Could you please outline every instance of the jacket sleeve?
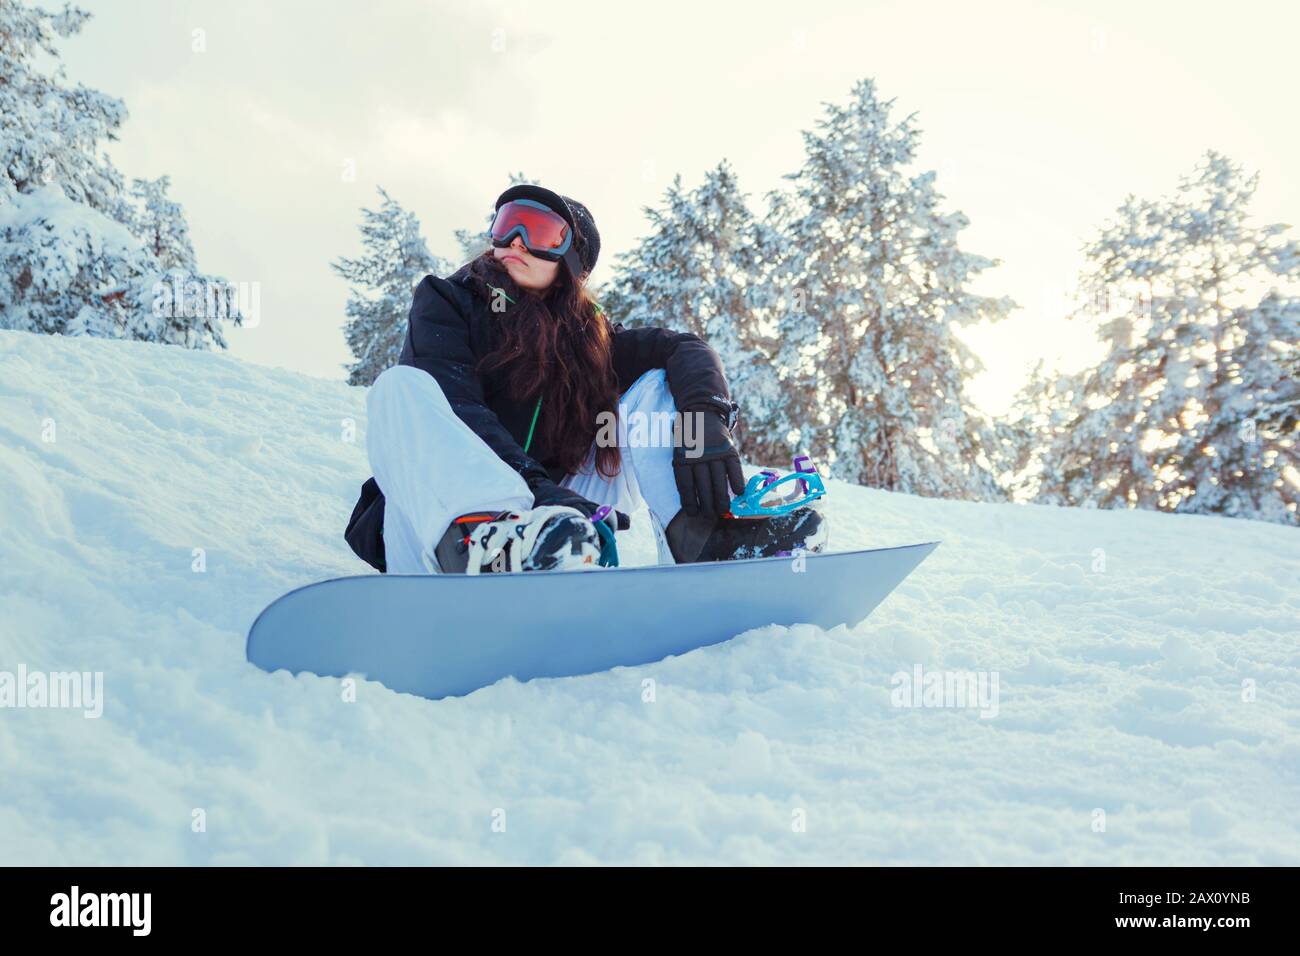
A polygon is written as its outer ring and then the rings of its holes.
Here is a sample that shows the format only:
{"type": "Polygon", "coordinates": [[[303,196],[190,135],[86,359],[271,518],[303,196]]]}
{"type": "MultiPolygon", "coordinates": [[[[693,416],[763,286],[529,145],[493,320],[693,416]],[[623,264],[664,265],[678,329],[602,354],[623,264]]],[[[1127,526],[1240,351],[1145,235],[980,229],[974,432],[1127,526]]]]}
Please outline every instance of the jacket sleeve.
{"type": "Polygon", "coordinates": [[[544,467],[525,453],[486,402],[481,382],[475,370],[477,360],[471,345],[468,319],[442,290],[433,276],[426,276],[416,288],[409,318],[407,336],[398,362],[424,370],[436,380],[453,410],[494,452],[498,457],[522,476],[531,488],[550,479],[544,467]]]}
{"type": "Polygon", "coordinates": [[[732,409],[729,389],[718,354],[698,335],[661,328],[642,328],[628,329],[618,324],[612,327],[614,365],[620,389],[625,391],[644,373],[653,369],[665,369],[668,386],[678,410],[714,408],[727,417],[732,409]]]}

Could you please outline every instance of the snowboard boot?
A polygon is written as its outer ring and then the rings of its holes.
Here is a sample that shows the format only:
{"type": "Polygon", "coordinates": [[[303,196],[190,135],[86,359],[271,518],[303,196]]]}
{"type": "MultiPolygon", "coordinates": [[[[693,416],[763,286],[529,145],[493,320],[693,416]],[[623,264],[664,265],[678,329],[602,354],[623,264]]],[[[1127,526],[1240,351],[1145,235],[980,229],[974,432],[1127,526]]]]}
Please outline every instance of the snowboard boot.
{"type": "Polygon", "coordinates": [[[827,526],[823,514],[806,505],[786,514],[759,518],[736,518],[729,516],[719,519],[688,515],[680,510],[664,531],[664,537],[676,563],[696,563],[791,555],[796,551],[818,553],[825,549],[827,541],[827,526]]]}
{"type": "Polygon", "coordinates": [[[441,573],[477,574],[481,573],[595,568],[601,552],[600,536],[591,521],[576,509],[560,506],[540,506],[528,511],[512,511],[473,513],[454,519],[435,549],[435,557],[441,573]]]}

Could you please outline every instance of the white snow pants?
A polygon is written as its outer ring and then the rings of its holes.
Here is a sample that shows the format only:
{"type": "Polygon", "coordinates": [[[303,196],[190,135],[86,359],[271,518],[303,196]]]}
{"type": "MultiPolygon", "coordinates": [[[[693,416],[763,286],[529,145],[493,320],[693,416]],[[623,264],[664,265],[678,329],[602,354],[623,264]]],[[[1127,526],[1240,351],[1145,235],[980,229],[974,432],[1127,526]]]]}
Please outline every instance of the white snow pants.
{"type": "MultiPolygon", "coordinates": [[[[411,366],[395,366],[380,374],[367,395],[367,448],[373,474],[386,499],[383,533],[388,574],[424,574],[437,571],[432,552],[454,518],[471,512],[533,508],[533,496],[525,481],[455,414],[434,377],[411,366]]],[[[624,428],[619,428],[622,468],[612,480],[602,476],[594,469],[594,446],[582,471],[566,477],[561,483],[589,500],[631,514],[644,501],[660,528],[666,527],[681,506],[673,475],[671,442],[627,441],[624,428]]],[[[619,413],[631,419],[634,412],[655,422],[676,411],[663,370],[653,370],[642,375],[620,398],[619,413]]]]}

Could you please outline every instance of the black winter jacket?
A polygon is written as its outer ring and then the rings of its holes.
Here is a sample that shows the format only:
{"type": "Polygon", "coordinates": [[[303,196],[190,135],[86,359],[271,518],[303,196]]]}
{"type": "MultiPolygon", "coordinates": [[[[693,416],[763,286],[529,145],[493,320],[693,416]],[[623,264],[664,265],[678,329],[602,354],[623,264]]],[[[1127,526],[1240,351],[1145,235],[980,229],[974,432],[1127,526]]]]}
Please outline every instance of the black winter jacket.
{"type": "MultiPolygon", "coordinates": [[[[435,378],[456,414],[507,464],[522,475],[532,490],[565,477],[536,433],[527,455],[523,449],[535,405],[511,400],[498,374],[479,375],[476,364],[494,348],[495,321],[487,302],[477,297],[458,273],[448,278],[426,276],[415,289],[405,344],[398,362],[422,369],[435,378]]],[[[613,362],[620,392],[627,390],[644,372],[659,368],[666,369],[667,382],[678,410],[716,409],[725,416],[731,409],[728,386],[717,354],[697,335],[656,328],[628,329],[612,324],[613,362]]],[[[373,477],[364,483],[344,536],[359,558],[382,572],[386,570],[382,535],[384,498],[373,477]]],[[[541,415],[557,412],[543,408],[541,415]]]]}

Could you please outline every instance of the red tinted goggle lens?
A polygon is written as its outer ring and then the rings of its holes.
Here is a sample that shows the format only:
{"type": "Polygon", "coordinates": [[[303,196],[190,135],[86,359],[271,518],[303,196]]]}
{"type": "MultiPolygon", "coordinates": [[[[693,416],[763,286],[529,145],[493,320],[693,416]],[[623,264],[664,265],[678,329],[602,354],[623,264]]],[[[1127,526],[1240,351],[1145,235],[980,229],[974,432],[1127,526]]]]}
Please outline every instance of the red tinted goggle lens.
{"type": "Polygon", "coordinates": [[[518,227],[523,227],[525,243],[530,249],[545,250],[557,250],[564,246],[569,227],[567,222],[559,215],[549,210],[516,202],[509,202],[499,207],[491,227],[490,234],[495,241],[503,239],[518,227]]]}

